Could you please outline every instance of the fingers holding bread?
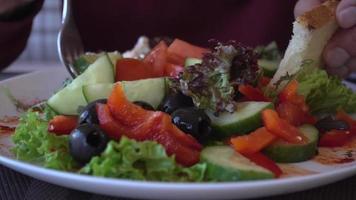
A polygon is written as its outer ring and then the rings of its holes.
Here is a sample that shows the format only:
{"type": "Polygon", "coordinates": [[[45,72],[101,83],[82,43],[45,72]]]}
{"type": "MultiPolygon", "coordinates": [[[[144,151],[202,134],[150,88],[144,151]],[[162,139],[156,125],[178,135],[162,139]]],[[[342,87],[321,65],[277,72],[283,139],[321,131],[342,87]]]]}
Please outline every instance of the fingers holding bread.
{"type": "Polygon", "coordinates": [[[341,28],[346,28],[344,29],[350,28],[356,25],[356,0],[342,0],[339,4],[336,11],[336,15],[338,23],[339,24],[341,28]]]}
{"type": "Polygon", "coordinates": [[[356,25],[351,28],[345,29],[339,29],[333,36],[328,43],[324,50],[323,54],[326,70],[331,74],[337,75],[344,78],[348,76],[351,73],[356,71],[356,25]]]}

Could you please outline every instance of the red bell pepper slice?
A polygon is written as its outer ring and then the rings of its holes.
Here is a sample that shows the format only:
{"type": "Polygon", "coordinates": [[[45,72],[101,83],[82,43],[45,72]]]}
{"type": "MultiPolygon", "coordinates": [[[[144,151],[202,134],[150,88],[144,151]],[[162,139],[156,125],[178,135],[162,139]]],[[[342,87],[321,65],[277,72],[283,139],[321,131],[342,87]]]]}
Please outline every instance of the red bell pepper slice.
{"type": "Polygon", "coordinates": [[[108,100],[108,106],[114,120],[124,129],[123,134],[130,138],[142,141],[143,140],[154,140],[161,144],[165,147],[167,154],[172,155],[174,154],[177,162],[185,166],[191,166],[199,161],[199,156],[202,146],[192,137],[182,132],[172,123],[169,115],[159,111],[148,111],[128,101],[126,98],[121,85],[117,83],[114,87],[113,91],[108,100]]]}
{"type": "Polygon", "coordinates": [[[74,116],[71,116],[57,115],[49,121],[48,130],[48,131],[53,133],[57,135],[69,135],[76,127],[78,122],[78,118],[74,116]]]}
{"type": "Polygon", "coordinates": [[[351,139],[352,135],[349,131],[336,130],[332,130],[323,134],[319,142],[319,146],[324,147],[339,147],[344,145],[351,139]]]}
{"type": "Polygon", "coordinates": [[[266,109],[262,111],[262,117],[264,124],[267,129],[267,130],[285,140],[288,142],[298,144],[303,144],[307,142],[307,138],[295,127],[292,125],[287,121],[279,117],[277,112],[271,109],[266,109]]]}
{"type": "Polygon", "coordinates": [[[249,154],[258,152],[273,142],[273,141],[278,137],[268,131],[265,127],[262,127],[247,135],[239,136],[233,138],[232,137],[230,141],[235,150],[240,153],[245,154],[249,154]]]}
{"type": "Polygon", "coordinates": [[[296,80],[292,80],[279,94],[278,96],[279,102],[289,102],[298,106],[305,112],[309,112],[309,108],[306,103],[305,100],[304,96],[298,94],[297,91],[298,87],[298,83],[296,80]]]}
{"type": "Polygon", "coordinates": [[[274,161],[270,159],[266,156],[263,154],[259,152],[255,152],[257,153],[247,154],[243,154],[243,155],[256,164],[269,170],[274,173],[274,174],[276,178],[281,177],[279,176],[283,174],[283,172],[280,168],[274,161]]]}
{"type": "Polygon", "coordinates": [[[124,133],[125,131],[122,127],[122,125],[118,124],[119,123],[115,121],[111,115],[109,108],[106,104],[102,104],[98,103],[97,105],[96,103],[96,109],[100,127],[110,138],[115,140],[119,140],[124,133]]]}
{"type": "Polygon", "coordinates": [[[301,107],[298,106],[289,102],[280,102],[282,103],[278,104],[276,110],[280,118],[284,119],[294,126],[299,126],[306,123],[310,124],[314,124],[316,123],[316,119],[311,115],[307,112],[304,112],[301,107]]]}
{"type": "Polygon", "coordinates": [[[272,101],[269,98],[265,97],[262,91],[257,88],[255,88],[250,85],[239,85],[238,89],[240,93],[244,95],[248,101],[272,101]]]}

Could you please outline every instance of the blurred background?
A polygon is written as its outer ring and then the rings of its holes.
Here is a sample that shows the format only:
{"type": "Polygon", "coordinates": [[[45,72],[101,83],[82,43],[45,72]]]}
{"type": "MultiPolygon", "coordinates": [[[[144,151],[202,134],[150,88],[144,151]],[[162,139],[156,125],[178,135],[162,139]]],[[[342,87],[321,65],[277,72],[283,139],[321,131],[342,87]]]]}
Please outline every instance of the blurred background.
{"type": "Polygon", "coordinates": [[[53,0],[49,1],[45,1],[43,7],[39,13],[36,17],[33,24],[33,28],[29,39],[26,48],[17,60],[8,68],[3,72],[8,73],[18,73],[24,70],[28,70],[31,71],[38,68],[49,67],[57,67],[61,65],[58,56],[56,43],[57,39],[57,35],[60,27],[61,21],[61,1],[53,0]],[[22,66],[26,65],[26,67],[22,66]]]}

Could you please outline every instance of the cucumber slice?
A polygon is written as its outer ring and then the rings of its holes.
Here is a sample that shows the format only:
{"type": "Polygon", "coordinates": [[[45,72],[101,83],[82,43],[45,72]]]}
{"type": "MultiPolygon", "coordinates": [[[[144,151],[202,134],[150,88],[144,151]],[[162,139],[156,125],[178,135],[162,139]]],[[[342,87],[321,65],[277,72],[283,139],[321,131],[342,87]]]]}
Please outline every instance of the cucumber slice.
{"type": "Polygon", "coordinates": [[[83,86],[83,93],[86,100],[89,103],[96,100],[108,98],[113,88],[113,85],[115,84],[106,84],[102,83],[104,84],[99,84],[87,85],[83,86]]]}
{"type": "Polygon", "coordinates": [[[80,87],[84,85],[100,83],[114,83],[114,73],[112,64],[107,54],[105,54],[97,59],[94,63],[89,66],[84,72],[73,80],[72,83],[67,86],[72,88],[76,87],[80,87]]]}
{"type": "Polygon", "coordinates": [[[76,78],[68,85],[64,88],[52,96],[47,102],[50,107],[55,111],[60,114],[69,115],[78,115],[77,110],[78,106],[85,106],[87,103],[83,94],[82,90],[82,86],[87,84],[108,83],[114,83],[114,75],[113,68],[108,56],[105,54],[99,58],[92,64],[80,75],[76,78]]]}
{"type": "MultiPolygon", "coordinates": [[[[143,101],[148,103],[156,109],[166,95],[166,78],[152,78],[150,79],[145,79],[134,81],[125,81],[121,82],[123,86],[126,97],[132,102],[137,101],[143,101]]],[[[83,93],[87,102],[90,102],[98,99],[107,98],[110,94],[112,90],[114,84],[93,84],[91,85],[87,85],[83,86],[83,93]]]]}
{"type": "Polygon", "coordinates": [[[273,143],[264,150],[265,154],[276,162],[285,163],[299,162],[308,160],[315,156],[317,152],[317,148],[318,138],[319,134],[317,129],[311,125],[304,125],[298,128],[309,140],[306,144],[291,144],[286,142],[282,140],[279,140],[273,143]]]}
{"type": "Polygon", "coordinates": [[[122,58],[122,55],[117,51],[113,51],[115,52],[109,52],[108,55],[113,66],[114,72],[116,71],[116,64],[117,60],[118,60],[122,58]]]}
{"type": "Polygon", "coordinates": [[[269,179],[274,178],[274,174],[270,171],[264,168],[259,166],[252,162],[248,159],[240,154],[234,151],[231,147],[227,146],[212,146],[210,147],[206,147],[201,153],[201,160],[206,163],[207,163],[206,176],[208,180],[219,181],[239,181],[246,180],[269,179]]]}
{"type": "Polygon", "coordinates": [[[243,102],[237,104],[237,111],[233,113],[222,113],[217,117],[211,113],[207,113],[211,119],[212,123],[212,128],[218,133],[220,137],[229,137],[233,135],[240,135],[248,133],[253,130],[254,130],[262,125],[261,117],[261,113],[264,109],[269,108],[273,108],[273,104],[270,102],[243,102]]]}
{"type": "Polygon", "coordinates": [[[202,63],[202,60],[197,58],[186,58],[184,66],[187,67],[188,66],[192,66],[193,65],[202,63]]]}
{"type": "Polygon", "coordinates": [[[269,77],[273,77],[273,76],[277,70],[280,62],[280,60],[273,60],[259,59],[258,61],[258,65],[262,68],[263,72],[264,75],[269,77]]]}
{"type": "Polygon", "coordinates": [[[134,81],[122,81],[123,86],[126,96],[131,102],[138,101],[143,101],[147,103],[148,103],[155,108],[159,107],[158,106],[162,101],[166,94],[167,89],[166,82],[166,78],[151,78],[149,79],[145,79],[134,81]]]}
{"type": "Polygon", "coordinates": [[[47,102],[47,103],[56,113],[66,115],[77,115],[78,113],[78,107],[80,106],[84,106],[88,103],[87,102],[83,95],[82,89],[81,87],[77,87],[69,88],[66,87],[58,92],[50,98],[47,102]]]}

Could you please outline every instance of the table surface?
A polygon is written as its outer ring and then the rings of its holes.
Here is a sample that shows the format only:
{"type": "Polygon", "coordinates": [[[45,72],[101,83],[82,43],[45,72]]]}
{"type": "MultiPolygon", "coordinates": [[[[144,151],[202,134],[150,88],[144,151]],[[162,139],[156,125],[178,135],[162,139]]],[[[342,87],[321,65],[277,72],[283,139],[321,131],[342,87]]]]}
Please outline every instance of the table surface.
{"type": "MultiPolygon", "coordinates": [[[[0,200],[18,200],[23,199],[32,200],[51,199],[49,200],[72,199],[77,199],[100,200],[113,199],[122,200],[128,198],[112,198],[112,197],[94,194],[66,188],[47,183],[30,177],[16,172],[6,167],[0,165],[0,200]]],[[[309,190],[283,195],[276,196],[265,198],[261,198],[259,199],[286,200],[320,200],[318,199],[327,200],[356,200],[356,176],[346,179],[335,183],[309,190]]],[[[2,80],[21,74],[38,69],[35,67],[31,68],[27,68],[27,70],[22,70],[21,66],[12,68],[0,73],[0,80],[2,80]]]]}

